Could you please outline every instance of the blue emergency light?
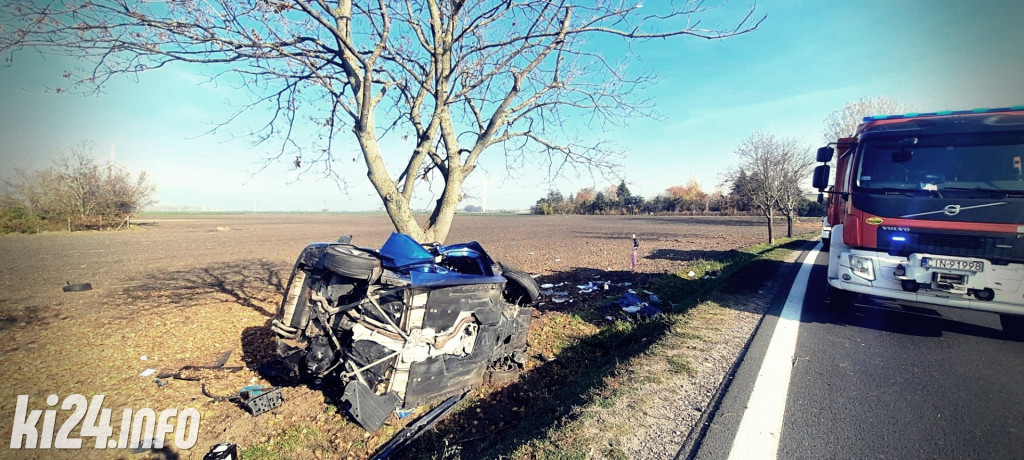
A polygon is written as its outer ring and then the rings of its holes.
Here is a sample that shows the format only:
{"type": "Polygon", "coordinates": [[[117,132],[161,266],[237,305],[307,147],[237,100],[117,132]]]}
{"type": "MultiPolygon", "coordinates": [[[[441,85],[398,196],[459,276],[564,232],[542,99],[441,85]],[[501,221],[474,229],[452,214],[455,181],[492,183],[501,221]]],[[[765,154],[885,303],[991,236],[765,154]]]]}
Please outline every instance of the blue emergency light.
{"type": "Polygon", "coordinates": [[[943,111],[927,113],[919,113],[913,112],[900,115],[882,115],[868,116],[863,118],[864,122],[892,119],[915,118],[933,116],[944,116],[955,115],[974,114],[994,112],[1015,111],[1020,111],[1024,110],[1024,105],[1018,105],[1016,106],[997,108],[977,108],[969,110],[951,111],[943,111]]]}

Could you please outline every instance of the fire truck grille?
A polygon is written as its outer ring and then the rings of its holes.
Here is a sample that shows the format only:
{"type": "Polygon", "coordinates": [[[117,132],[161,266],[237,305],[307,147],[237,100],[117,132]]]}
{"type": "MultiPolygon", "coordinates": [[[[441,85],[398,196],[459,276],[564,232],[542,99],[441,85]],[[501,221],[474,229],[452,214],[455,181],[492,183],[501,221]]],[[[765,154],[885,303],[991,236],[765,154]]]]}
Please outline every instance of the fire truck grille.
{"type": "Polygon", "coordinates": [[[927,253],[931,254],[981,258],[999,262],[1017,262],[1024,261],[1024,240],[1018,239],[1013,235],[985,233],[981,234],[948,233],[932,230],[927,232],[913,231],[898,231],[878,228],[878,244],[880,249],[887,250],[890,255],[905,256],[914,253],[927,253]]]}

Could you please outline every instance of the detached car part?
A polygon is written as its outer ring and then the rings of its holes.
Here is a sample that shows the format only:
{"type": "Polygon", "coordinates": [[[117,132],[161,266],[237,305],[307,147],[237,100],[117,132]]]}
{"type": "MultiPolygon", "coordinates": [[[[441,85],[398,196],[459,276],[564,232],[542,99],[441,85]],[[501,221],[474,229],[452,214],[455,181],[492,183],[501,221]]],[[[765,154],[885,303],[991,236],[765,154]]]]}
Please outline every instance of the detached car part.
{"type": "Polygon", "coordinates": [[[421,245],[405,234],[393,233],[379,251],[353,246],[345,236],[336,243],[317,243],[306,246],[295,264],[278,313],[271,326],[276,335],[278,356],[296,371],[342,389],[342,401],[349,414],[367,431],[377,430],[395,409],[408,409],[455,395],[491,379],[493,371],[505,375],[523,367],[533,303],[539,298],[539,285],[528,275],[494,262],[477,242],[449,245],[421,245]]]}

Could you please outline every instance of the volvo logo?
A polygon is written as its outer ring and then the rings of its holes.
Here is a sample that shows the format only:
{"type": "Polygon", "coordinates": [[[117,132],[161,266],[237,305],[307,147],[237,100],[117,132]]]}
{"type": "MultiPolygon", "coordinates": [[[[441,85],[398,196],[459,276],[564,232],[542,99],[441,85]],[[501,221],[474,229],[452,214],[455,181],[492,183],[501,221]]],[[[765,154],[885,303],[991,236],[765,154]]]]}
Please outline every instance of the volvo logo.
{"type": "Polygon", "coordinates": [[[958,215],[961,211],[978,209],[1009,204],[1009,202],[994,202],[985,204],[972,206],[962,207],[961,205],[953,204],[945,206],[943,209],[935,211],[917,213],[899,216],[901,218],[910,218],[938,214],[943,214],[947,216],[953,216],[958,215]]]}

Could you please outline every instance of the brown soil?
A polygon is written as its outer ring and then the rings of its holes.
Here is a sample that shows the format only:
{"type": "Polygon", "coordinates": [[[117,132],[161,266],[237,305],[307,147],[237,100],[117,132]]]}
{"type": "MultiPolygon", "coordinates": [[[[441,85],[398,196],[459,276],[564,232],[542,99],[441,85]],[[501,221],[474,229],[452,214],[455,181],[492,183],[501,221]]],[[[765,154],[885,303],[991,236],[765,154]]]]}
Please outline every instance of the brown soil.
{"type": "MultiPolygon", "coordinates": [[[[30,395],[29,410],[46,409],[47,395],[105,395],[116,440],[122,408],[182,409],[195,406],[202,413],[199,443],[192,449],[168,457],[201,458],[213,443],[232,442],[245,446],[267,441],[290,426],[315,427],[322,435],[308,458],[364,457],[394,432],[394,428],[366,434],[325,403],[323,394],[303,386],[284,388],[285,403],[272,413],[253,418],[231,402],[212,403],[201,393],[201,383],[213,394],[231,394],[246,385],[265,382],[255,369],[271,355],[271,335],[266,327],[276,310],[295,256],[308,242],[333,240],[343,234],[352,234],[356,245],[379,248],[393,228],[385,216],[264,214],[179,216],[142,219],[141,228],[130,231],[0,236],[0,328],[6,340],[0,347],[0,433],[10,436],[17,395],[30,395]],[[203,371],[195,375],[200,381],[165,379],[165,386],[139,375],[143,370],[173,371],[185,365],[208,365],[229,349],[232,353],[225,366],[242,366],[239,372],[203,371]],[[93,290],[62,293],[62,285],[90,282],[93,290]]],[[[639,275],[675,272],[693,259],[716,259],[735,249],[764,241],[766,233],[762,219],[721,217],[477,216],[459,216],[447,242],[479,241],[493,258],[541,276],[542,282],[584,283],[598,276],[611,282],[635,278],[629,271],[633,232],[641,239],[639,275]]],[[[2,441],[0,457],[131,457],[130,451],[93,450],[93,438],[84,438],[82,451],[7,450],[9,443],[2,441]]],[[[814,221],[798,224],[799,232],[813,231],[818,224],[814,221]]],[[[58,428],[70,412],[57,411],[58,428]]],[[[557,307],[547,301],[538,317],[557,307]]],[[[556,308],[572,309],[571,301],[556,308]]]]}

